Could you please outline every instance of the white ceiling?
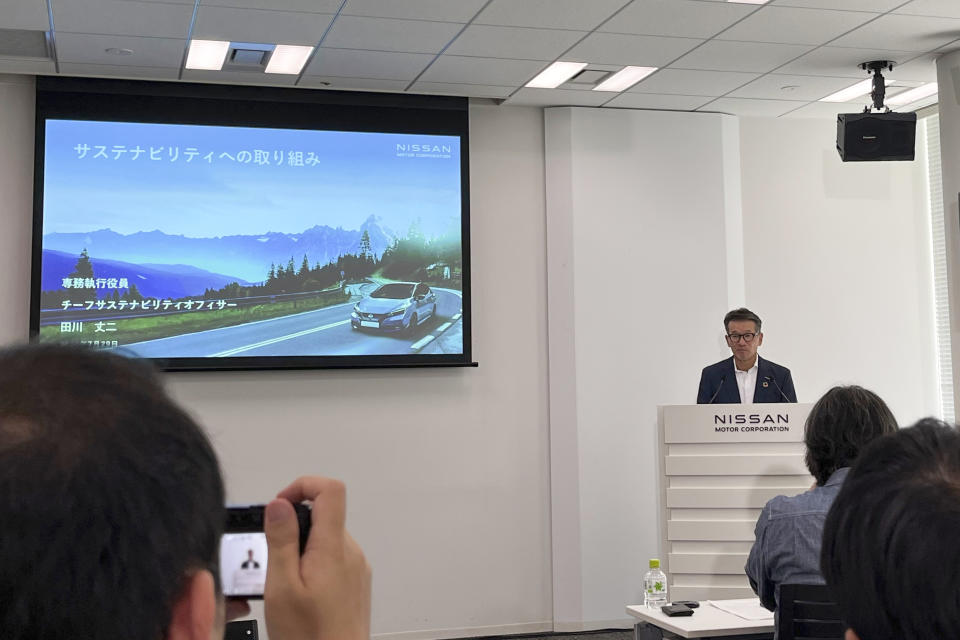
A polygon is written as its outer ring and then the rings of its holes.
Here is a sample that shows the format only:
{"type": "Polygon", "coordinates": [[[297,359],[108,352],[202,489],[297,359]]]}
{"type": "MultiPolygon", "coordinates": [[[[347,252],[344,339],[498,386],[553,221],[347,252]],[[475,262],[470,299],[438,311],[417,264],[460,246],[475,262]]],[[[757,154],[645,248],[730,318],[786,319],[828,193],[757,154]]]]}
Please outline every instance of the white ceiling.
{"type": "Polygon", "coordinates": [[[195,81],[438,94],[500,99],[507,104],[546,106],[588,106],[711,111],[746,115],[816,117],[860,109],[866,98],[838,106],[815,101],[868,76],[856,66],[867,60],[889,59],[898,65],[888,77],[888,94],[934,80],[936,55],[960,48],[960,0],[773,0],[762,6],[713,0],[4,0],[0,5],[0,29],[51,31],[56,59],[0,57],[0,73],[14,73],[195,81]],[[300,76],[183,70],[186,46],[190,38],[315,46],[319,47],[300,76]],[[590,68],[613,71],[627,65],[656,66],[661,69],[623,93],[596,92],[588,84],[552,90],[523,88],[524,84],[557,59],[590,63],[590,68]],[[132,50],[126,55],[111,54],[108,49],[132,50]]]}

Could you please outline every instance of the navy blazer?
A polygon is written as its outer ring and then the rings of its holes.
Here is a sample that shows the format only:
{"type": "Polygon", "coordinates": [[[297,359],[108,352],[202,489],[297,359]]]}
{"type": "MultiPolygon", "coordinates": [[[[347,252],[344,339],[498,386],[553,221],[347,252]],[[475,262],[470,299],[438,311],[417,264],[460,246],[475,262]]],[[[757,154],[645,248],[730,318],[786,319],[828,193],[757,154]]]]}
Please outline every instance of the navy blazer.
{"type": "MultiPolygon", "coordinates": [[[[733,356],[722,361],[704,368],[702,372],[697,399],[697,404],[739,404],[741,400],[734,370],[733,356]]],[[[789,369],[758,356],[758,372],[754,394],[754,403],[797,402],[796,392],[789,369]]]]}

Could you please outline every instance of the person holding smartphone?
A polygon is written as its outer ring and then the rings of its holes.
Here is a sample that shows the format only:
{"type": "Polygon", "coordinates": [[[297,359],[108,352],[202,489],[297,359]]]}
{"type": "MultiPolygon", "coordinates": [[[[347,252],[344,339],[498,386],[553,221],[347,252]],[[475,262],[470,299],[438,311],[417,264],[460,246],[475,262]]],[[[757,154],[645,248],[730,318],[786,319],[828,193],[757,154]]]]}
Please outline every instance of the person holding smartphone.
{"type": "MultiPolygon", "coordinates": [[[[206,640],[223,637],[225,620],[250,612],[244,601],[223,599],[218,550],[225,523],[224,488],[218,461],[208,438],[193,420],[168,397],[153,370],[144,362],[76,347],[45,345],[17,347],[0,351],[0,567],[0,636],[7,640],[60,640],[71,637],[93,640],[206,640]]],[[[264,526],[267,542],[267,566],[264,594],[266,623],[271,640],[348,640],[370,637],[370,570],[362,551],[345,528],[346,495],[343,483],[324,477],[301,477],[282,490],[265,508],[264,526]],[[293,504],[311,502],[310,531],[301,556],[299,524],[293,504]]]]}

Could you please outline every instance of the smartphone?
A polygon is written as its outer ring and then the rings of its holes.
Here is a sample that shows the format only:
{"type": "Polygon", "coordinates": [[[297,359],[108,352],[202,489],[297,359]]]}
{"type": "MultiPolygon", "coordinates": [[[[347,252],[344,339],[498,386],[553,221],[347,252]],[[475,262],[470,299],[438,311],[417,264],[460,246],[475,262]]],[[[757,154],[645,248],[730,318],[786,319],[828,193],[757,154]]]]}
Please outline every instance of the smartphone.
{"type": "MultiPolygon", "coordinates": [[[[227,506],[227,516],[225,528],[220,547],[220,570],[223,592],[226,597],[246,599],[262,599],[267,569],[267,543],[264,531],[264,505],[227,506]]],[[[305,504],[296,504],[295,508],[300,532],[300,553],[304,550],[309,535],[310,523],[310,507],[305,504]]]]}

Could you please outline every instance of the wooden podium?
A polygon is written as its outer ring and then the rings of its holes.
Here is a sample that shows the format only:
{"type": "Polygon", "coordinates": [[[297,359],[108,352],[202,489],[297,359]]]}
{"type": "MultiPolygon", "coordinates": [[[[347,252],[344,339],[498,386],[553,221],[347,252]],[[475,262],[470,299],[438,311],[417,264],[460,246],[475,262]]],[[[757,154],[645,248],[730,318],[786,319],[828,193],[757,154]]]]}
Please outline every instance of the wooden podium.
{"type": "Polygon", "coordinates": [[[743,570],[754,536],[755,523],[764,504],[775,495],[796,495],[810,488],[813,481],[804,464],[803,425],[812,404],[716,404],[704,405],[662,406],[658,408],[659,441],[661,549],[669,587],[669,600],[710,600],[754,597],[743,570]]]}

